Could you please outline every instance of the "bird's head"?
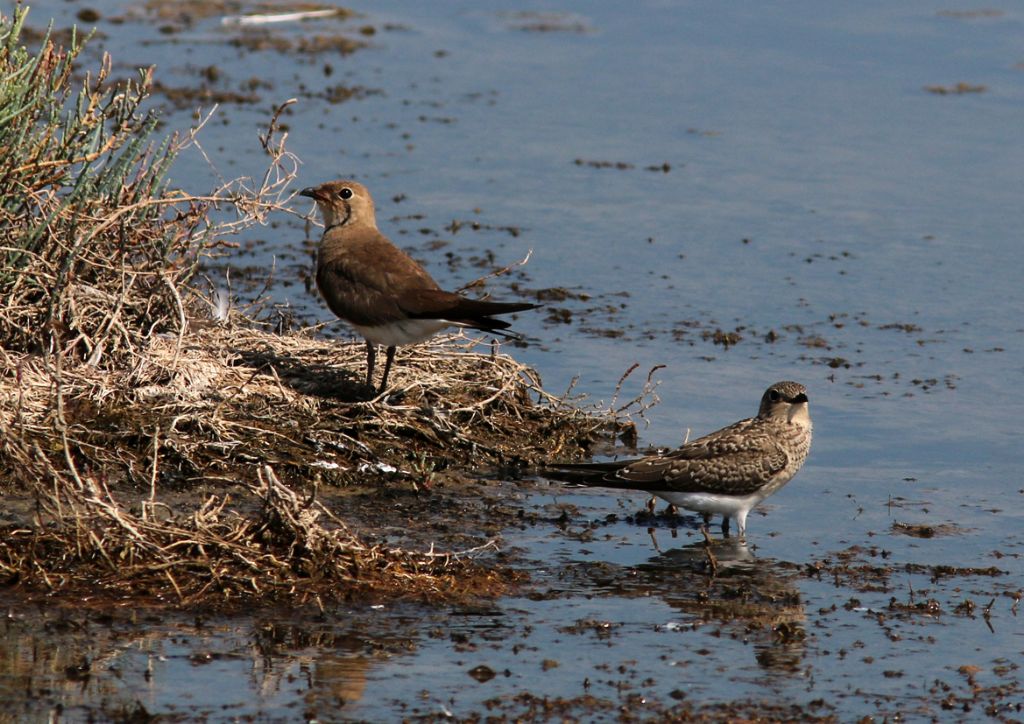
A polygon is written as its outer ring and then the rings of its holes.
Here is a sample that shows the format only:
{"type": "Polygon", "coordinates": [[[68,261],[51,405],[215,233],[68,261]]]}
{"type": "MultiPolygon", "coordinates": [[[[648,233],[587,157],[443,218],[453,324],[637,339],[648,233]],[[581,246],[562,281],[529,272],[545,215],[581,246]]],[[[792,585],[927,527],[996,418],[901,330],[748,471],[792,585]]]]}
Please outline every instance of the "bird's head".
{"type": "Polygon", "coordinates": [[[774,384],[766,390],[761,400],[758,417],[763,418],[772,418],[805,426],[810,426],[807,391],[803,384],[791,381],[782,381],[774,384]]]}
{"type": "Polygon", "coordinates": [[[323,217],[325,230],[337,227],[365,225],[376,227],[374,203],[367,189],[360,183],[349,180],[338,180],[303,189],[299,194],[314,199],[323,217]]]}

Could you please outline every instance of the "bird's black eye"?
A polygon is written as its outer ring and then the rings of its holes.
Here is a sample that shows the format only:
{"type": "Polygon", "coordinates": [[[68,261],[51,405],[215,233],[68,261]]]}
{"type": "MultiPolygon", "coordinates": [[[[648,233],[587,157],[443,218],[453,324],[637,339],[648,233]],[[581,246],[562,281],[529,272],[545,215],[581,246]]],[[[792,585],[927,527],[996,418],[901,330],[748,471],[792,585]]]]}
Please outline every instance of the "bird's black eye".
{"type": "Polygon", "coordinates": [[[346,200],[350,199],[353,195],[353,191],[347,187],[343,187],[338,193],[339,198],[346,200]]]}
{"type": "Polygon", "coordinates": [[[781,395],[778,390],[771,389],[769,393],[769,398],[771,402],[777,402],[781,399],[781,395]]]}

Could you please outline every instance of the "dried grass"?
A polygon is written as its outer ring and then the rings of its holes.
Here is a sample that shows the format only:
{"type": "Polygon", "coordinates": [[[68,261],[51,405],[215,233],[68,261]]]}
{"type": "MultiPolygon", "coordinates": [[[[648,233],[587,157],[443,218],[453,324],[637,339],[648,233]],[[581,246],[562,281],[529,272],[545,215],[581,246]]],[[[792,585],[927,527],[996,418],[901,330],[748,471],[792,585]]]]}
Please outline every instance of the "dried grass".
{"type": "Polygon", "coordinates": [[[574,458],[601,432],[630,430],[629,412],[642,414],[653,387],[649,378],[640,396],[611,410],[580,410],[578,400],[546,394],[536,373],[504,355],[445,340],[400,351],[390,395],[364,399],[362,343],[341,344],[304,334],[274,335],[234,313],[210,322],[209,303],[188,286],[204,257],[230,246],[225,237],[287,208],[297,167],[274,117],[259,142],[269,161],[262,178],[233,180],[203,197],[167,188],[162,180],[178,148],[198,142],[197,132],[151,145],[155,117],[140,111],[152,78],[145,70],[135,84],[109,86],[110,58],[74,92],[72,69],[81,46],[63,49],[46,37],[35,54],[17,44],[25,9],[17,8],[11,20],[0,16],[0,105],[0,148],[0,222],[6,234],[0,247],[0,487],[4,500],[0,537],[0,575],[30,591],[79,596],[105,594],[179,605],[276,599],[316,600],[364,594],[448,598],[497,593],[515,580],[515,574],[475,562],[493,543],[447,554],[372,544],[320,501],[318,490],[355,485],[429,487],[436,476],[460,469],[516,470],[544,460],[574,458]]]}
{"type": "Polygon", "coordinates": [[[51,592],[95,589],[179,605],[291,597],[306,601],[340,597],[392,595],[448,599],[499,593],[516,580],[515,574],[475,562],[490,546],[458,552],[413,551],[367,544],[317,498],[320,486],[426,486],[441,469],[519,469],[556,458],[577,457],[598,435],[631,427],[623,414],[581,410],[574,401],[544,393],[535,371],[462,338],[401,350],[391,394],[363,400],[363,343],[338,343],[301,334],[275,335],[239,322],[234,326],[207,325],[181,338],[156,338],[130,369],[101,371],[87,364],[57,370],[36,354],[4,352],[0,390],[0,426],[6,433],[0,447],[0,486],[25,500],[26,520],[1,532],[0,570],[8,579],[51,592]]]}

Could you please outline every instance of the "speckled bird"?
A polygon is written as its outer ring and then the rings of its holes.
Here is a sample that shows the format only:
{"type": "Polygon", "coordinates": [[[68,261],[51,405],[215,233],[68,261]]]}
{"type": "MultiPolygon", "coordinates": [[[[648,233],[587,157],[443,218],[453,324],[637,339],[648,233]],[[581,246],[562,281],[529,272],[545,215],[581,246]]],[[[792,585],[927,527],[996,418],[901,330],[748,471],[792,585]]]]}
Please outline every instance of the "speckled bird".
{"type": "Polygon", "coordinates": [[[730,518],[736,519],[740,539],[745,539],[747,515],[752,508],[787,484],[803,465],[811,446],[812,430],[806,387],[796,382],[784,381],[771,385],[763,394],[757,416],[743,420],[690,442],[671,452],[636,459],[597,463],[551,465],[544,474],[554,479],[591,486],[648,491],[679,507],[704,514],[706,521],[712,514],[722,514],[722,533],[728,536],[730,518]]]}

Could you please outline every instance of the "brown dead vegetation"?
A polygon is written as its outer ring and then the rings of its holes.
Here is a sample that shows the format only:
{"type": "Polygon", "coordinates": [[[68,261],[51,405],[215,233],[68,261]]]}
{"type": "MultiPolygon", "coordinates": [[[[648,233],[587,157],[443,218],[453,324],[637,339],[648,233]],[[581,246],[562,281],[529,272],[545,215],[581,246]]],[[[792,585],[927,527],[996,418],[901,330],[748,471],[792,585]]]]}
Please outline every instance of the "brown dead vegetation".
{"type": "Polygon", "coordinates": [[[367,543],[317,497],[320,486],[429,486],[432,476],[459,469],[511,471],[551,459],[578,456],[597,436],[628,425],[621,416],[589,413],[544,392],[535,373],[507,356],[445,340],[407,350],[399,357],[394,386],[389,393],[367,400],[361,379],[362,343],[336,343],[302,334],[279,336],[236,321],[234,326],[209,325],[179,338],[157,338],[129,369],[101,370],[86,364],[56,370],[41,356],[5,353],[0,389],[0,425],[6,432],[0,450],[0,481],[9,499],[21,497],[26,519],[3,527],[0,568],[8,580],[49,592],[98,590],[178,605],[292,597],[302,600],[380,595],[438,599],[497,594],[518,577],[478,559],[492,548],[493,542],[462,552],[413,551],[367,543]]]}
{"type": "Polygon", "coordinates": [[[0,18],[0,114],[12,120],[0,127],[0,222],[5,230],[0,257],[0,577],[24,591],[76,600],[120,598],[179,606],[277,599],[316,601],[366,595],[448,599],[499,593],[518,577],[481,559],[495,544],[477,538],[462,551],[440,552],[422,536],[406,546],[370,542],[373,530],[356,530],[321,494],[357,486],[429,488],[437,474],[453,477],[485,469],[507,472],[554,456],[573,457],[600,431],[628,427],[627,414],[648,392],[618,409],[586,411],[544,392],[536,373],[494,350],[473,351],[445,341],[401,351],[391,393],[371,399],[360,383],[364,346],[317,339],[310,334],[279,335],[200,296],[193,283],[205,257],[231,249],[230,234],[288,210],[298,160],[287,151],[277,112],[259,143],[269,163],[262,177],[236,179],[201,197],[166,187],[165,174],[180,147],[197,143],[200,126],[182,137],[151,144],[157,118],[142,109],[153,79],[147,69],[132,84],[111,85],[109,57],[81,82],[72,71],[82,46],[62,47],[50,36],[33,52],[18,43],[26,11],[19,7],[11,18],[0,18]]]}

